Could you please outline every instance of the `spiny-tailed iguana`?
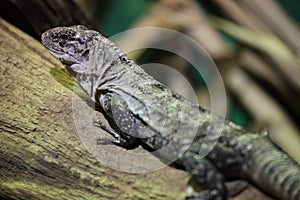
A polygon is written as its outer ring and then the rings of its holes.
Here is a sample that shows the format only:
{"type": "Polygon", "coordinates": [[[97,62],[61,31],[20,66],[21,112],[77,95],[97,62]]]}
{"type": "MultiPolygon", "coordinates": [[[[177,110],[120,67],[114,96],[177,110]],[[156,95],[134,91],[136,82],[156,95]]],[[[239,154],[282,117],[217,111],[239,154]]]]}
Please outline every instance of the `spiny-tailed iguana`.
{"type": "MultiPolygon", "coordinates": [[[[243,179],[252,183],[276,198],[288,200],[300,200],[300,168],[293,160],[270,141],[268,137],[250,132],[218,116],[214,115],[180,95],[172,91],[149,75],[145,71],[132,61],[113,43],[96,31],[90,30],[81,25],[77,26],[52,28],[42,35],[42,43],[51,53],[62,62],[71,73],[74,78],[93,101],[100,104],[110,120],[115,124],[118,130],[107,130],[115,137],[111,141],[115,144],[125,147],[141,142],[153,150],[154,154],[164,161],[174,158],[179,158],[176,162],[189,172],[205,189],[188,197],[194,199],[211,200],[226,199],[226,189],[224,185],[224,180],[237,179],[243,179]],[[203,159],[201,152],[210,151],[203,159]],[[222,128],[220,138],[217,133],[221,126],[222,128]],[[210,149],[216,140],[216,144],[210,149]]],[[[102,127],[101,123],[97,123],[102,127]]]]}

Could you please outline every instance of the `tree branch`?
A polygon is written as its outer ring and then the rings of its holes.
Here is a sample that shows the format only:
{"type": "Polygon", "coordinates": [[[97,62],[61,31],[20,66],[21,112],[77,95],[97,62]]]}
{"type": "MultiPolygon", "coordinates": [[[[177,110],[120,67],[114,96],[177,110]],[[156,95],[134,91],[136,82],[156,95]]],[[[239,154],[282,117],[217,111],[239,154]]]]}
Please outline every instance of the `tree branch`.
{"type": "Polygon", "coordinates": [[[0,126],[1,133],[0,138],[0,197],[14,199],[72,199],[150,199],[176,199],[184,197],[188,176],[185,172],[168,167],[155,172],[144,174],[128,174],[103,167],[85,148],[77,136],[72,114],[72,92],[67,88],[72,88],[73,83],[69,78],[68,74],[63,71],[63,66],[44,49],[41,44],[4,21],[0,19],[0,54],[1,64],[0,68],[1,74],[0,83],[1,87],[0,126]]]}

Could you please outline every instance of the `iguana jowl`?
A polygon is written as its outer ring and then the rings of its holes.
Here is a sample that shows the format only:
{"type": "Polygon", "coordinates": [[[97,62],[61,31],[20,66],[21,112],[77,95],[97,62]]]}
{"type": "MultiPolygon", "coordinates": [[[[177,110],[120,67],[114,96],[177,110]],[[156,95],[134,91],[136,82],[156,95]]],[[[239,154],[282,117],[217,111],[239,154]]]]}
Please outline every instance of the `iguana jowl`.
{"type": "Polygon", "coordinates": [[[207,200],[226,199],[226,189],[224,185],[224,180],[241,179],[249,181],[274,197],[279,199],[294,200],[300,200],[300,167],[266,137],[250,132],[203,109],[198,105],[191,102],[155,80],[132,61],[128,59],[118,47],[98,32],[91,30],[79,25],[80,26],[62,27],[54,28],[47,31],[42,35],[42,42],[49,52],[61,61],[71,73],[73,77],[91,98],[95,102],[100,104],[111,122],[115,124],[118,130],[114,131],[107,130],[116,138],[112,142],[123,147],[127,147],[142,142],[154,151],[164,149],[163,151],[157,151],[156,156],[165,161],[175,157],[180,157],[176,162],[184,167],[205,189],[201,192],[191,196],[189,198],[207,200]],[[200,148],[207,148],[202,144],[205,137],[210,141],[214,141],[216,136],[215,131],[224,123],[222,133],[217,142],[208,155],[204,158],[199,154],[200,148]]]}

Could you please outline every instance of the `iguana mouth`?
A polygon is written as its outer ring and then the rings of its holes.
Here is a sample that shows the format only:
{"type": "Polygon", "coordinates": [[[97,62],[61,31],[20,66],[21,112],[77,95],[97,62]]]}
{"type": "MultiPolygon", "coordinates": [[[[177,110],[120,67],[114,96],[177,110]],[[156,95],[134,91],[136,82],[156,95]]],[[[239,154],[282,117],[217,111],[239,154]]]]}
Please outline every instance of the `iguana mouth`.
{"type": "Polygon", "coordinates": [[[60,52],[62,51],[55,50],[54,48],[50,48],[52,49],[49,49],[49,51],[51,54],[52,55],[61,61],[64,65],[69,66],[74,65],[72,64],[76,64],[76,63],[69,54],[65,53],[60,52]]]}

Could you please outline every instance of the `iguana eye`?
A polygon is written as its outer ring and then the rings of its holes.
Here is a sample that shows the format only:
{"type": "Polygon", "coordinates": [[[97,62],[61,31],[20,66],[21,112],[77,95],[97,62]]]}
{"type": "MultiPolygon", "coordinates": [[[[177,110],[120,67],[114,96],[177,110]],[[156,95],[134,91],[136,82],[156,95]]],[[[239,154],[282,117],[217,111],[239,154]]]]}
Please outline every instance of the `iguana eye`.
{"type": "Polygon", "coordinates": [[[68,35],[63,33],[64,34],[61,34],[60,38],[64,41],[68,39],[68,35]]]}

